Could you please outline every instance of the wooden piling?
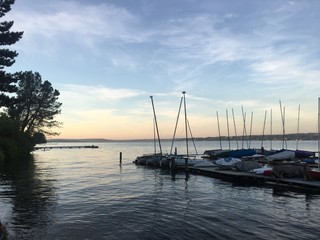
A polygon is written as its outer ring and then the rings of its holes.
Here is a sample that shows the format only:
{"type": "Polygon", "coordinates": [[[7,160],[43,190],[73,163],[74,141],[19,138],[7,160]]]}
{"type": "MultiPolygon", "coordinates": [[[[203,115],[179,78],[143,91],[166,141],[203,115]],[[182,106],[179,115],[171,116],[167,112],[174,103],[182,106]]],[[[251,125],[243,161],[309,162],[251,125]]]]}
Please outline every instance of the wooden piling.
{"type": "Polygon", "coordinates": [[[170,165],[170,169],[172,170],[176,169],[176,156],[175,156],[171,158],[170,165]]]}
{"type": "Polygon", "coordinates": [[[120,166],[122,163],[122,152],[120,152],[119,159],[120,166]]]}

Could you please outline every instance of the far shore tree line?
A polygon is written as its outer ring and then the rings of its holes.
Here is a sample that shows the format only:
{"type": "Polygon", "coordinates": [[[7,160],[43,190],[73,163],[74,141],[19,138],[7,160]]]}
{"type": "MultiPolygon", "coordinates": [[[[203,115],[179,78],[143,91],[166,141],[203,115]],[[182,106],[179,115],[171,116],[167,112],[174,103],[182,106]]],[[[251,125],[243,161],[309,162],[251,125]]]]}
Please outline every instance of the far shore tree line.
{"type": "MultiPolygon", "coordinates": [[[[14,21],[0,21],[0,161],[26,156],[33,150],[35,144],[46,142],[46,135],[57,135],[58,133],[51,131],[52,128],[61,126],[61,123],[54,119],[56,115],[61,113],[60,108],[62,104],[57,100],[60,94],[58,90],[54,89],[49,81],[44,81],[38,72],[28,71],[13,72],[6,71],[15,63],[15,59],[18,55],[17,51],[11,50],[11,46],[20,40],[23,36],[23,32],[15,32],[10,30],[13,25],[14,21]]],[[[4,17],[6,13],[10,11],[15,0],[0,0],[0,18],[4,17]]]]}

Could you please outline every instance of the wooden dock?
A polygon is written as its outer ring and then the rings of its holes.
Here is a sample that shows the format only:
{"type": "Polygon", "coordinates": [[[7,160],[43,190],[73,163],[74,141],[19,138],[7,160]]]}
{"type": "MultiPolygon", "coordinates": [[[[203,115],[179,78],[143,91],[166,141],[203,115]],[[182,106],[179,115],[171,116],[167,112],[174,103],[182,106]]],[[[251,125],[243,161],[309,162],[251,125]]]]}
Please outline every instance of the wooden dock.
{"type": "Polygon", "coordinates": [[[260,175],[253,173],[249,173],[230,170],[220,170],[215,167],[207,167],[203,168],[199,167],[189,167],[189,171],[194,174],[202,175],[217,178],[231,182],[237,183],[241,183],[253,185],[268,185],[273,186],[284,187],[301,191],[320,193],[320,180],[309,180],[301,178],[277,178],[273,176],[266,176],[260,175]]]}
{"type": "Polygon", "coordinates": [[[57,149],[73,149],[88,148],[98,148],[98,146],[92,145],[87,145],[83,146],[47,146],[39,147],[35,147],[34,150],[42,150],[46,151],[44,150],[57,149]]]}

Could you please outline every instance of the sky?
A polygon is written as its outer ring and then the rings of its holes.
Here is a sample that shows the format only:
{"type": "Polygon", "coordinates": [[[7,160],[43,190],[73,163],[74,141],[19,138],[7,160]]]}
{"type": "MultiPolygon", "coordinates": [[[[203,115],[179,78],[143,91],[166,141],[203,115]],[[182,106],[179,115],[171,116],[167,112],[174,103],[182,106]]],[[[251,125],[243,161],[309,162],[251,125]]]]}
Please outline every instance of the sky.
{"type": "Polygon", "coordinates": [[[154,135],[154,115],[150,96],[152,96],[161,138],[172,138],[176,122],[181,98],[185,96],[186,112],[182,106],[178,124],[177,137],[184,136],[184,113],[186,113],[192,136],[198,137],[242,135],[244,127],[248,135],[292,133],[317,131],[318,101],[320,94],[320,1],[316,0],[159,0],[89,0],[16,0],[11,10],[3,19],[14,20],[13,31],[24,31],[23,38],[11,47],[19,53],[15,64],[5,71],[30,71],[39,72],[43,80],[49,80],[60,93],[61,113],[56,119],[63,123],[62,128],[56,129],[60,134],[57,138],[151,139],[154,135]]]}

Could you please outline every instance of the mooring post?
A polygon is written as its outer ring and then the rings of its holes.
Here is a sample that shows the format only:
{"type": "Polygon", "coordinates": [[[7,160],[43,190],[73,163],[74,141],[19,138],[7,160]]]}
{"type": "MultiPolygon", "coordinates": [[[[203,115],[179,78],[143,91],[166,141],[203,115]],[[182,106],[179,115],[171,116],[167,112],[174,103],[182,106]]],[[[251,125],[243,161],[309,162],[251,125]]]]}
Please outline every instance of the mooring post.
{"type": "Polygon", "coordinates": [[[120,152],[119,161],[120,165],[122,165],[122,152],[120,152]]]}
{"type": "Polygon", "coordinates": [[[172,157],[172,158],[170,162],[170,169],[173,170],[176,168],[176,156],[172,157]]]}

